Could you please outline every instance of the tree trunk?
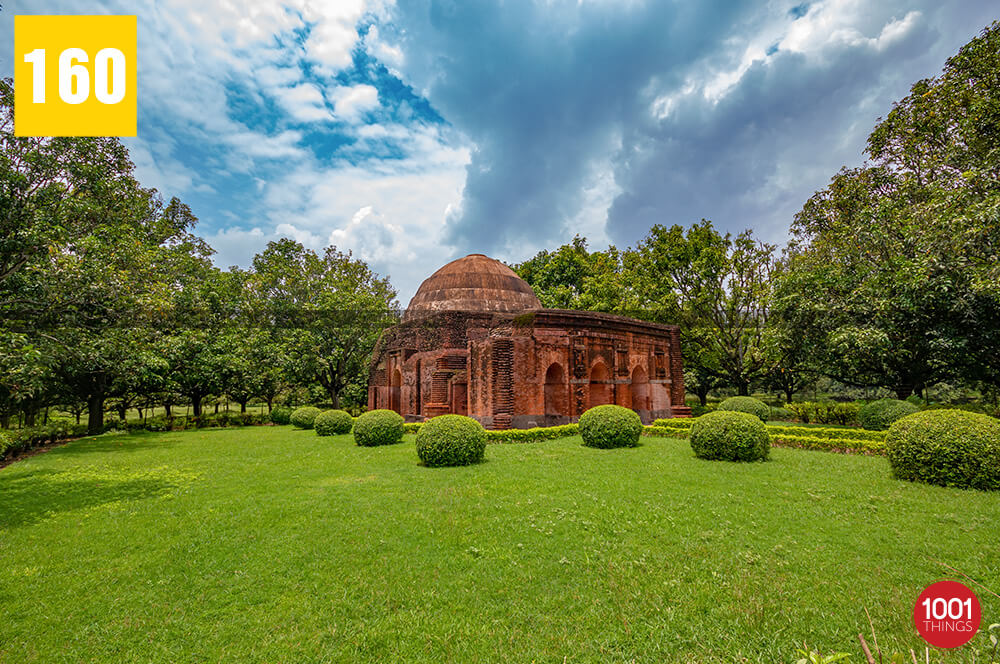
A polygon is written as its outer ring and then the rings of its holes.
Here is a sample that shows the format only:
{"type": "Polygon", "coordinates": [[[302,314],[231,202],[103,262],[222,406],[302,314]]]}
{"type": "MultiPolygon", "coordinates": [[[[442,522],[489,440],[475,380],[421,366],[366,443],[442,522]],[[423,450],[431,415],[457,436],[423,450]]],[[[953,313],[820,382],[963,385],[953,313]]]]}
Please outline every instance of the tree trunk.
{"type": "Polygon", "coordinates": [[[166,402],[165,407],[165,414],[167,418],[173,417],[172,416],[172,404],[166,402]]]}
{"type": "Polygon", "coordinates": [[[36,417],[36,412],[34,408],[29,408],[24,410],[24,427],[32,427],[35,425],[36,417]]]}
{"type": "Polygon", "coordinates": [[[115,408],[118,412],[119,416],[119,420],[123,421],[127,419],[127,412],[128,408],[127,404],[121,403],[115,408]]]}
{"type": "Polygon", "coordinates": [[[201,405],[202,398],[202,394],[191,394],[189,396],[191,400],[193,415],[196,417],[200,417],[202,413],[202,403],[201,405]]]}
{"type": "Polygon", "coordinates": [[[242,413],[240,414],[246,413],[246,401],[241,401],[240,404],[241,408],[240,412],[242,413]]]}
{"type": "Polygon", "coordinates": [[[700,388],[696,390],[696,394],[699,399],[700,406],[705,407],[707,406],[707,397],[709,390],[700,388]]]}
{"type": "Polygon", "coordinates": [[[914,388],[913,384],[898,384],[894,389],[898,400],[904,400],[912,394],[914,388]]]}
{"type": "Polygon", "coordinates": [[[104,397],[103,388],[88,396],[88,435],[100,435],[103,431],[104,397]]]}
{"type": "MultiPolygon", "coordinates": [[[[0,428],[8,429],[10,424],[10,414],[3,414],[0,418],[0,428]]],[[[78,417],[78,422],[79,424],[79,415],[78,417]]]]}
{"type": "Polygon", "coordinates": [[[786,399],[785,403],[791,403],[795,389],[789,386],[784,388],[784,392],[786,396],[786,399]]]}
{"type": "Polygon", "coordinates": [[[328,390],[330,397],[333,409],[339,409],[339,396],[336,390],[332,386],[328,390]]]}
{"type": "Polygon", "coordinates": [[[749,383],[740,383],[738,386],[738,396],[749,396],[749,383]]]}
{"type": "Polygon", "coordinates": [[[267,404],[268,412],[270,415],[272,408],[272,400],[274,400],[270,397],[267,398],[267,404]]]}

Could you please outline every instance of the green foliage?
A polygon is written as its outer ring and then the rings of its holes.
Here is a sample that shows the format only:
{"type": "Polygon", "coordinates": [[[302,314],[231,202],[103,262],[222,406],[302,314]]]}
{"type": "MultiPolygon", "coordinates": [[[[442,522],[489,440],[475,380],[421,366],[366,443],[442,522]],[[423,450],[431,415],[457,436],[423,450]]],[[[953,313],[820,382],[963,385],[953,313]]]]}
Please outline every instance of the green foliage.
{"type": "MultiPolygon", "coordinates": [[[[624,258],[625,271],[622,279],[628,287],[628,297],[622,298],[644,317],[681,326],[681,346],[687,370],[694,387],[707,390],[717,378],[737,388],[740,394],[747,394],[751,384],[767,375],[774,364],[766,335],[771,288],[770,279],[775,247],[756,240],[749,230],[734,236],[720,233],[709,220],[689,227],[654,225],[635,249],[627,251],[624,258]]],[[[696,391],[702,398],[706,392],[696,391]]]]}
{"type": "Polygon", "coordinates": [[[430,467],[462,466],[482,462],[487,442],[485,431],[480,423],[469,417],[453,414],[448,414],[432,418],[423,424],[416,436],[416,451],[423,464],[430,467]]]}
{"type": "Polygon", "coordinates": [[[784,409],[788,411],[802,423],[810,423],[852,425],[859,424],[859,414],[863,404],[856,402],[793,402],[785,405],[784,409]]]}
{"type": "Polygon", "coordinates": [[[895,399],[881,399],[862,406],[858,413],[858,419],[863,428],[870,430],[886,430],[894,421],[918,411],[918,407],[909,402],[895,399]]]}
{"type": "Polygon", "coordinates": [[[357,396],[359,390],[350,386],[367,381],[367,364],[382,329],[396,322],[396,293],[387,279],[373,272],[366,263],[330,246],[321,255],[286,237],[268,244],[265,250],[254,257],[252,273],[248,277],[248,289],[265,308],[264,314],[282,334],[282,340],[288,359],[287,374],[303,384],[319,384],[329,398],[333,408],[341,408],[341,397],[350,394],[357,396]]]}
{"type": "Polygon", "coordinates": [[[961,488],[1000,491],[1000,420],[984,415],[957,410],[946,409],[925,411],[909,415],[893,422],[886,437],[886,454],[895,477],[900,479],[961,488]]]}
{"type": "Polygon", "coordinates": [[[637,412],[620,406],[608,404],[594,407],[584,412],[579,421],[579,429],[584,445],[597,448],[633,447],[637,445],[642,431],[642,424],[637,412]]]}
{"type": "Polygon", "coordinates": [[[564,245],[553,251],[543,250],[530,259],[513,267],[514,271],[531,286],[545,308],[611,311],[620,306],[623,284],[621,278],[621,256],[614,246],[603,252],[588,252],[586,239],[576,235],[571,243],[564,245]]]}
{"type": "Polygon", "coordinates": [[[353,420],[348,412],[342,410],[334,409],[321,412],[315,419],[314,424],[314,429],[319,436],[339,435],[350,433],[353,426],[353,420]]]}
{"type": "Polygon", "coordinates": [[[770,440],[765,426],[756,415],[735,411],[717,411],[697,418],[690,429],[690,443],[695,455],[702,459],[734,461],[763,461],[769,458],[770,440]]]}
{"type": "Polygon", "coordinates": [[[1000,226],[996,222],[1000,208],[1000,133],[995,130],[1000,120],[1000,24],[994,23],[948,60],[940,77],[918,81],[868,137],[871,166],[840,171],[826,188],[809,199],[794,220],[786,267],[775,285],[774,314],[781,326],[812,349],[812,362],[818,371],[854,385],[885,386],[904,399],[920,387],[954,377],[1000,385],[1000,265],[1000,226]]]}
{"type": "Polygon", "coordinates": [[[761,401],[755,398],[747,396],[728,397],[718,405],[718,411],[731,411],[748,413],[757,417],[762,421],[766,423],[770,414],[770,408],[761,401]]]}
{"type": "Polygon", "coordinates": [[[290,422],[293,426],[303,429],[312,429],[316,418],[322,411],[315,407],[307,406],[298,408],[291,413],[290,422]]]}
{"type": "Polygon", "coordinates": [[[279,425],[285,425],[290,424],[290,420],[293,409],[286,406],[279,406],[273,408],[270,414],[270,418],[273,423],[279,425]]]}
{"type": "Polygon", "coordinates": [[[405,422],[403,417],[394,411],[385,409],[378,409],[364,413],[355,420],[353,430],[356,444],[360,446],[374,446],[395,444],[401,442],[405,429],[405,422]]]}
{"type": "Polygon", "coordinates": [[[549,427],[540,427],[525,429],[487,430],[486,435],[488,443],[524,443],[551,440],[579,434],[579,424],[566,424],[549,427]]]}

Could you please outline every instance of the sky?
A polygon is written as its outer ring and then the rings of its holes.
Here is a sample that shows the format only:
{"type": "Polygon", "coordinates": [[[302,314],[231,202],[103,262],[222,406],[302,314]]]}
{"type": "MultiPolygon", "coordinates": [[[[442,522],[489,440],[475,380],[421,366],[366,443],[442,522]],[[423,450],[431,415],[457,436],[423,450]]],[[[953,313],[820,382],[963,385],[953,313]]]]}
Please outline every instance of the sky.
{"type": "Polygon", "coordinates": [[[247,266],[268,241],[288,236],[318,251],[331,244],[364,260],[392,281],[405,305],[423,279],[452,258],[478,252],[512,263],[584,235],[594,249],[635,245],[654,223],[689,225],[703,218],[734,234],[751,227],[759,239],[781,245],[796,211],[842,167],[862,164],[867,134],[918,79],[937,75],[948,57],[1000,15],[996,0],[655,1],[629,0],[413,0],[4,0],[0,19],[0,76],[11,76],[14,14],[136,14],[138,18],[138,136],[126,139],[141,183],[187,202],[200,220],[196,229],[215,249],[218,266],[247,266]]]}

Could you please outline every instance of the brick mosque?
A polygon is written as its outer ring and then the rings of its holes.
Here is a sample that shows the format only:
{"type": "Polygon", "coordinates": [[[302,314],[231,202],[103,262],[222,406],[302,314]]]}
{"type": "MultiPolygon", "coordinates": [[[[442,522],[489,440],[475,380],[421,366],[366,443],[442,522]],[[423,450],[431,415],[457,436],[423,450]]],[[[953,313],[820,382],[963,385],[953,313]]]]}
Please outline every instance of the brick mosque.
{"type": "Polygon", "coordinates": [[[600,404],[617,404],[635,410],[646,424],[659,417],[690,416],[685,400],[679,328],[609,314],[543,308],[530,286],[503,263],[480,254],[473,254],[444,265],[421,284],[399,324],[386,330],[376,345],[370,367],[369,408],[388,408],[414,422],[450,412],[474,417],[488,429],[525,428],[575,422],[586,409],[600,404]]]}

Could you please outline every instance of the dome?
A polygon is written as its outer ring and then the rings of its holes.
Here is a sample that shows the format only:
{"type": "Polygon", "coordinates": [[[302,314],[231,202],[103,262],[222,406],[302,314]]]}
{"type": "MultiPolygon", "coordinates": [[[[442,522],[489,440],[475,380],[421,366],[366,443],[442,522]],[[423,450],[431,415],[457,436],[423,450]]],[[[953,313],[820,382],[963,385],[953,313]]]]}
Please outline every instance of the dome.
{"type": "Polygon", "coordinates": [[[439,269],[421,284],[410,303],[404,319],[421,312],[456,311],[520,312],[525,310],[541,308],[541,304],[529,284],[520,278],[507,266],[482,254],[473,254],[448,263],[439,269]]]}

